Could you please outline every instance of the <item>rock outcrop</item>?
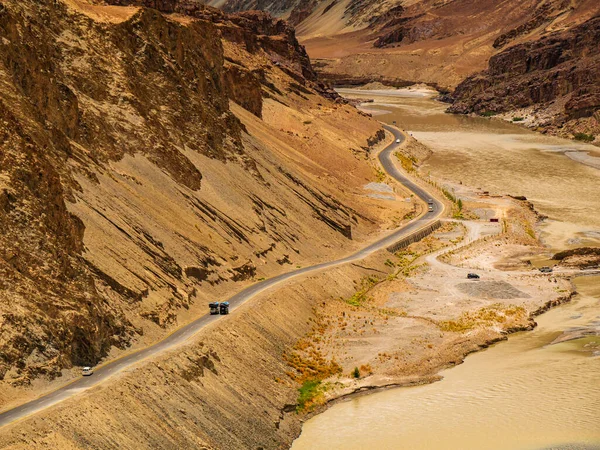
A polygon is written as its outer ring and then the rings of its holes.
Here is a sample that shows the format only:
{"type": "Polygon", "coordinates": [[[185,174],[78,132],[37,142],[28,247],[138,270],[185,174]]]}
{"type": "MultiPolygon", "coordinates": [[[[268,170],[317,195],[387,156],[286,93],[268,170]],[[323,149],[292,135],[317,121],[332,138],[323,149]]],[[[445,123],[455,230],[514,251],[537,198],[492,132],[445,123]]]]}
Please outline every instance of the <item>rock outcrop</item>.
{"type": "Polygon", "coordinates": [[[510,47],[491,58],[488,69],[468,78],[457,87],[453,95],[454,102],[448,111],[456,113],[500,113],[522,108],[535,107],[529,114],[543,114],[543,110],[550,110],[549,117],[542,126],[549,127],[568,127],[575,121],[585,118],[595,121],[594,115],[600,108],[600,56],[597,51],[600,46],[600,16],[596,16],[579,26],[565,31],[553,33],[538,40],[510,47]]]}

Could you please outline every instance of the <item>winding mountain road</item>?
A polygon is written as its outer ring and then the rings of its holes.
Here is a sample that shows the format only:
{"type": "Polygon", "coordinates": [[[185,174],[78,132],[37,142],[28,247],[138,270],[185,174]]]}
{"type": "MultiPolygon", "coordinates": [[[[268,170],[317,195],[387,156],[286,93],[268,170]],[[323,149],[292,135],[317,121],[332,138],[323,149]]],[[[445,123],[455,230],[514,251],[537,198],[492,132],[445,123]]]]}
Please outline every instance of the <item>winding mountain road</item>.
{"type": "MultiPolygon", "coordinates": [[[[404,141],[404,135],[397,129],[387,125],[382,126],[394,135],[394,142],[387,146],[378,156],[381,164],[387,173],[426,202],[431,198],[434,203],[433,211],[425,213],[387,236],[344,258],[303,268],[282,274],[249,286],[228,299],[232,311],[248,300],[260,293],[290,279],[359,260],[394,243],[413,232],[433,223],[443,213],[444,205],[425,190],[404,176],[396,167],[392,159],[393,153],[399,145],[396,140],[404,141]]],[[[39,412],[104,382],[115,375],[150,357],[154,357],[186,342],[203,328],[219,319],[220,315],[205,315],[183,327],[156,344],[132,353],[97,368],[92,376],[79,378],[65,386],[38,398],[6,411],[0,414],[0,428],[30,415],[39,412]]]]}

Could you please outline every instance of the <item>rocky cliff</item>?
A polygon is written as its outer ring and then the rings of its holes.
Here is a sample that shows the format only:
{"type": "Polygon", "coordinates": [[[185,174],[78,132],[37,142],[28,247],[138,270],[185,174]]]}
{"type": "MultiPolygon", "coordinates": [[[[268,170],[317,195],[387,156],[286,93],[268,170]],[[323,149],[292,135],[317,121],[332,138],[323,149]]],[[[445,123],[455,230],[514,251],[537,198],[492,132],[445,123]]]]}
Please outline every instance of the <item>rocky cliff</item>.
{"type": "Polygon", "coordinates": [[[113,1],[111,6],[79,0],[43,1],[5,1],[0,6],[0,131],[3,135],[0,164],[0,404],[17,399],[15,388],[39,377],[69,376],[69,367],[95,363],[126,348],[154,342],[170,330],[205,312],[205,302],[233,291],[259,277],[281,272],[290,264],[304,264],[334,251],[346,251],[381,223],[382,215],[362,198],[359,187],[375,174],[364,158],[367,141],[381,130],[377,123],[323,96],[329,94],[316,78],[307,56],[288,26],[259,12],[231,16],[191,1],[113,1]]]}
{"type": "Polygon", "coordinates": [[[572,133],[577,131],[595,134],[600,133],[600,53],[600,16],[596,16],[581,25],[565,31],[553,33],[538,40],[509,47],[490,59],[488,69],[468,78],[458,86],[452,96],[454,102],[449,111],[457,113],[503,113],[513,111],[529,124],[558,132],[572,133]]]}
{"type": "Polygon", "coordinates": [[[337,5],[327,12],[320,6],[298,26],[301,43],[305,44],[312,59],[319,62],[318,71],[331,79],[344,78],[379,80],[395,80],[395,84],[424,82],[452,90],[466,78],[484,69],[491,57],[509,46],[536,40],[549,33],[569,29],[584,22],[600,12],[600,5],[594,0],[510,0],[501,2],[485,0],[475,2],[470,0],[419,0],[408,2],[367,2],[368,21],[360,8],[342,11],[337,5]]]}

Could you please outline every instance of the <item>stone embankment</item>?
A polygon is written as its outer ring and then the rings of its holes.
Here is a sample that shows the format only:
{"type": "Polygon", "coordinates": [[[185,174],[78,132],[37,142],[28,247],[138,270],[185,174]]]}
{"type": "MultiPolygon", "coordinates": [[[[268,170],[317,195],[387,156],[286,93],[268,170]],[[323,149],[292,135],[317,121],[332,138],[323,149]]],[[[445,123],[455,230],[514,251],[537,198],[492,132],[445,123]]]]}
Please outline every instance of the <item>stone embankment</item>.
{"type": "Polygon", "coordinates": [[[395,253],[401,249],[407,247],[411,244],[416,242],[430,235],[436,230],[441,227],[442,224],[440,220],[438,220],[433,223],[427,226],[420,230],[416,231],[410,235],[391,245],[387,249],[390,253],[395,253]]]}

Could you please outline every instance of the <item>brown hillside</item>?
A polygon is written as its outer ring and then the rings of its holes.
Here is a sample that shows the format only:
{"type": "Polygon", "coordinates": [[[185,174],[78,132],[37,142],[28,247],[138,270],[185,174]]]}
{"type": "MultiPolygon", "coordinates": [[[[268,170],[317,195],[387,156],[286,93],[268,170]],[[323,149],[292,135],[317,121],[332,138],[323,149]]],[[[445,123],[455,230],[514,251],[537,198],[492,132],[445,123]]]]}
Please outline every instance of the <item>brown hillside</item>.
{"type": "Polygon", "coordinates": [[[467,79],[459,85],[453,95],[454,103],[450,108],[451,113],[501,113],[517,109],[546,118],[539,125],[560,129],[564,132],[576,131],[600,135],[600,55],[597,51],[600,47],[600,15],[578,26],[565,31],[556,32],[535,41],[513,46],[492,57],[488,69],[467,79]]]}
{"type": "Polygon", "coordinates": [[[119,349],[148,344],[206,311],[206,301],[225,296],[256,279],[351,250],[386,221],[376,200],[365,198],[361,186],[376,176],[365,158],[366,150],[383,136],[378,123],[339,103],[316,79],[306,55],[285,23],[256,12],[234,16],[190,2],[125,2],[133,6],[106,6],[75,0],[47,2],[21,1],[4,2],[0,11],[0,94],[3,140],[0,161],[0,406],[17,400],[17,386],[27,384],[40,375],[69,377],[71,365],[96,364],[102,357],[119,355],[119,349]],[[168,16],[138,5],[164,6],[168,16]]]}
{"type": "MultiPolygon", "coordinates": [[[[328,35],[326,25],[317,30],[302,33],[310,28],[306,23],[312,20],[324,22],[322,18],[309,17],[299,26],[300,38],[312,58],[318,60],[319,71],[333,82],[356,83],[379,80],[397,84],[401,81],[408,82],[426,82],[446,88],[453,88],[469,75],[484,69],[489,58],[508,46],[536,39],[552,31],[570,28],[581,23],[600,12],[600,5],[595,1],[587,0],[567,1],[563,0],[489,1],[454,0],[441,2],[424,0],[410,3],[399,3],[385,12],[372,16],[371,23],[349,33],[344,30],[328,35]]],[[[336,30],[331,23],[330,28],[336,30]]]]}

